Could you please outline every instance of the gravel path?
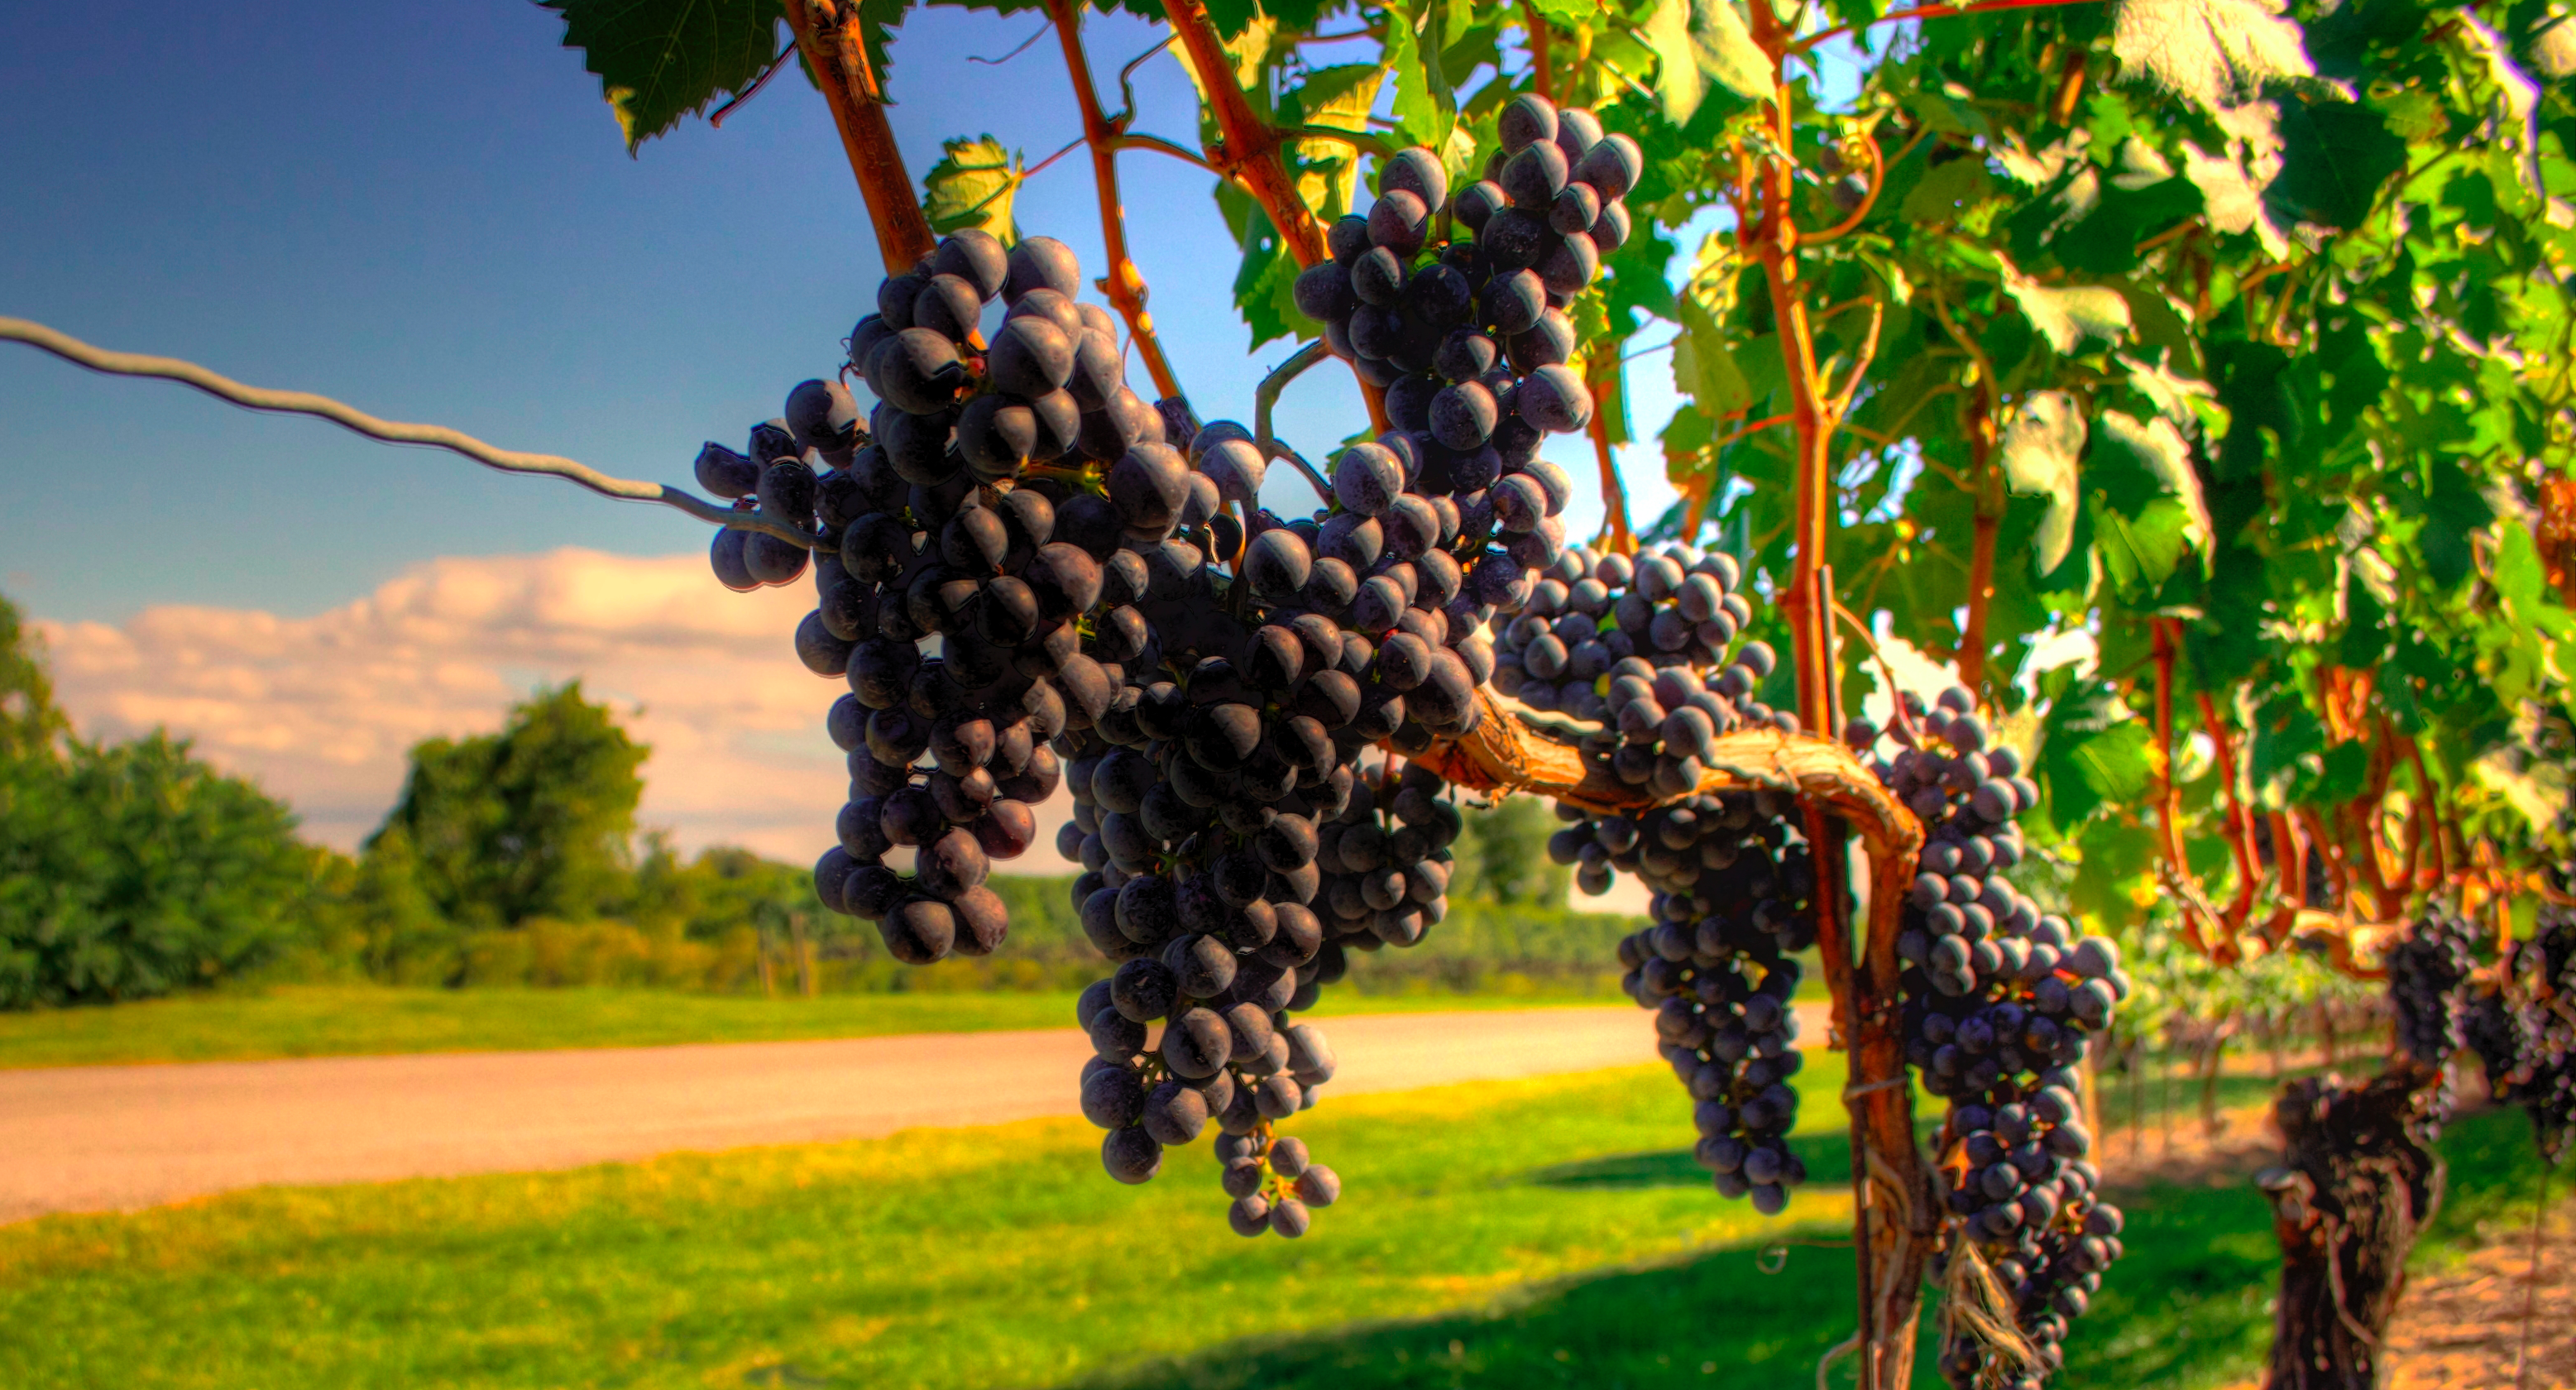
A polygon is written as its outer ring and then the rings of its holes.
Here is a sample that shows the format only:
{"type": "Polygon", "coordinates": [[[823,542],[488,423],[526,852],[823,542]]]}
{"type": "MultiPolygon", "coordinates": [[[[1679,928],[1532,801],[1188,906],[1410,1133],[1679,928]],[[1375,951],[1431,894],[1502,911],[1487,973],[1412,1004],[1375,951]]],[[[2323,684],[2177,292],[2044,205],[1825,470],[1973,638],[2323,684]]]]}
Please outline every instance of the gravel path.
{"type": "MultiPolygon", "coordinates": [[[[867,1137],[909,1128],[987,1124],[1076,1112],[1075,1077],[1089,1049],[1080,1033],[1068,1029],[604,1050],[369,1057],[0,1071],[0,1222],[50,1213],[132,1209],[255,1185],[332,1183],[570,1167],[682,1151],[867,1137]]],[[[1338,1054],[1339,1073],[1324,1097],[1653,1062],[1650,1017],[1624,1006],[1355,1016],[1321,1020],[1338,1054]]],[[[1821,1042],[1825,1019],[1811,1006],[1801,1036],[1821,1042]]]]}

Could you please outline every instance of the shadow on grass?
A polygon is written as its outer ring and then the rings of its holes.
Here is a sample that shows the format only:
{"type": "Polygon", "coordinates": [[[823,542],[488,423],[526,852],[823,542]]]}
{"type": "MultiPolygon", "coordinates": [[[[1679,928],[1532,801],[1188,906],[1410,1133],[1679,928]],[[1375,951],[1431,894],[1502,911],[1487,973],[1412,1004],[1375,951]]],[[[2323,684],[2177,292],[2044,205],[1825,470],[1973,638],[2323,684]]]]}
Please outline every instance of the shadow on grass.
{"type": "MultiPolygon", "coordinates": [[[[1526,1288],[1485,1308],[1417,1320],[1359,1324],[1321,1334],[1241,1341],[1079,1382],[1083,1390],[1417,1390],[1430,1387],[1772,1387],[1812,1385],[1816,1360],[1848,1333],[1855,1271],[1847,1246],[1830,1245],[1837,1231],[1812,1225],[1650,1266],[1608,1271],[1526,1288]]],[[[2062,1390],[2203,1390],[2257,1375],[2268,1347],[2278,1263],[2268,1207],[2248,1182],[2200,1186],[2160,1185],[2114,1192],[2127,1213],[2126,1254],[2068,1343],[2066,1370],[2051,1382],[2062,1390]]],[[[2455,1122],[2442,1142],[2453,1191],[2423,1248],[2524,1208],[2538,1170],[2527,1126],[2518,1111],[2486,1111],[2455,1122]]],[[[1622,1155],[1533,1171],[1521,1183],[1554,1188],[1638,1189],[1704,1182],[1687,1151],[1622,1155]]],[[[1816,1185],[1848,1181],[1848,1151],[1838,1134],[1798,1142],[1816,1185]]],[[[1938,1308],[1928,1296],[1914,1387],[1936,1390],[1931,1334],[1938,1308]]]]}
{"type": "MultiPolygon", "coordinates": [[[[1760,1245],[1746,1243],[1678,1261],[1533,1287],[1505,1306],[1423,1320],[1363,1325],[1311,1337],[1246,1340],[1176,1361],[1149,1364],[1082,1384],[1100,1390],[1286,1390],[1392,1390],[1396,1387],[1517,1386],[1628,1390],[1659,1386],[1742,1387],[1810,1384],[1817,1359],[1847,1334],[1854,1266],[1847,1249],[1794,1247],[1776,1275],[1760,1245]]],[[[1831,1233],[1811,1228],[1795,1233],[1811,1240],[1831,1233]]]]}

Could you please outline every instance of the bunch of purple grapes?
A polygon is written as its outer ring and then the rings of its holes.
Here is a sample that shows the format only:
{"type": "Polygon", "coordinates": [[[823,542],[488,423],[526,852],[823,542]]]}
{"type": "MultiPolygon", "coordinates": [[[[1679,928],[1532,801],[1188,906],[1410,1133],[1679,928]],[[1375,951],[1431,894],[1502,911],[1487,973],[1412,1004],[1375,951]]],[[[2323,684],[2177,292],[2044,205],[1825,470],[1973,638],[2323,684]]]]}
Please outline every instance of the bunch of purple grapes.
{"type": "Polygon", "coordinates": [[[1622,869],[1650,888],[1653,925],[1620,943],[1624,989],[1655,1016],[1659,1049],[1693,1099],[1698,1156],[1721,1195],[1749,1198],[1766,1215],[1779,1213],[1806,1170],[1784,1141],[1797,1116],[1798,1024],[1791,1003],[1801,973],[1793,955],[1813,945],[1815,876],[1791,796],[1771,791],[1695,794],[1720,736],[1751,726],[1795,729],[1795,719],[1760,705],[1754,693],[1776,664],[1768,645],[1742,637],[1754,614],[1734,556],[1672,544],[1638,558],[1571,548],[1541,574],[1520,617],[1505,627],[1495,689],[1535,708],[1602,725],[1578,738],[1587,762],[1663,803],[1641,811],[1611,813],[1561,800],[1556,813],[1569,824],[1549,841],[1550,858],[1572,868],[1583,892],[1604,893],[1622,869]]]}
{"type": "Polygon", "coordinates": [[[2450,904],[2431,902],[2386,956],[2388,994],[2395,1020],[2396,1041],[2403,1052],[2425,1066],[2440,1069],[2467,1044],[2468,985],[2476,966],[2476,926],[2450,904]]]}
{"type": "Polygon", "coordinates": [[[1722,552],[1670,545],[1638,558],[1574,548],[1542,574],[1520,616],[1503,630],[1495,688],[1528,706],[1610,726],[1594,745],[1607,751],[1610,769],[1622,782],[1667,798],[1690,794],[1714,755],[1715,740],[1740,728],[1762,726],[1796,732],[1796,715],[1761,704],[1756,693],[1777,665],[1768,644],[1745,640],[1730,662],[1727,653],[1753,618],[1737,559],[1722,552]]]}
{"type": "Polygon", "coordinates": [[[849,684],[826,726],[849,758],[851,793],[815,881],[825,906],[874,921],[893,956],[916,964],[994,949],[1008,925],[985,876],[1032,841],[1035,803],[1068,785],[1076,809],[1057,846],[1084,868],[1073,889],[1085,932],[1118,971],[1085,992],[1078,1019],[1096,1045],[1082,1085],[1110,1173],[1132,1183],[1158,1172],[1164,1149],[1219,1127],[1236,1228],[1299,1234],[1339,1181],[1273,1130],[1333,1075],[1331,1050],[1299,1013],[1363,951],[1415,944],[1442,920],[1459,811],[1442,780],[1410,756],[1476,729],[1495,662],[1488,624],[1526,601],[1537,569],[1560,563],[1571,479],[1536,455],[1543,432],[1579,430],[1590,415],[1565,310],[1629,227],[1621,199],[1641,172],[1635,144],[1530,97],[1506,112],[1496,175],[1448,203],[1446,172],[1428,150],[1404,150],[1383,162],[1376,206],[1330,229],[1334,260],[1301,276],[1297,291],[1340,351],[1387,391],[1392,431],[1337,452],[1312,515],[1280,516],[1260,507],[1267,466],[1286,446],[1128,389],[1114,319],[1079,299],[1080,267],[1061,243],[960,233],[881,288],[847,342],[849,370],[876,400],[865,412],[839,383],[806,382],[745,454],[707,446],[700,483],[805,545],[748,526],[720,531],[710,558],[732,588],[788,582],[813,565],[819,601],[796,638],[808,667],[849,684]]]}
{"type": "Polygon", "coordinates": [[[2547,902],[2540,908],[2536,935],[2509,948],[2498,980],[2470,994],[2464,1026],[2467,1044],[2479,1057],[2494,1097],[2522,1105],[2531,1120],[2538,1148],[2549,1163],[2560,1164],[2576,1149],[2576,910],[2547,902]]]}
{"type": "Polygon", "coordinates": [[[1590,420],[1594,401],[1572,361],[1576,335],[1565,310],[1598,276],[1601,256],[1626,240],[1631,224],[1622,200],[1642,173],[1642,154],[1633,139],[1605,132],[1588,110],[1559,110],[1543,97],[1523,94],[1498,114],[1501,144],[1483,179],[1450,198],[1448,173],[1430,150],[1408,148],[1383,163],[1376,203],[1327,229],[1331,259],[1305,270],[1294,285],[1299,309],[1325,325],[1325,343],[1385,393],[1387,414],[1416,446],[1404,467],[1426,496],[1452,496],[1466,532],[1502,535],[1517,566],[1496,562],[1493,575],[1472,580],[1480,601],[1506,607],[1504,590],[1518,573],[1553,561],[1563,542],[1562,512],[1571,482],[1536,456],[1545,433],[1580,431],[1590,420]],[[1456,226],[1473,232],[1473,241],[1438,239],[1456,226]]]}
{"type": "Polygon", "coordinates": [[[2060,1364],[2069,1320],[2082,1315],[2120,1248],[2121,1213],[2099,1198],[2077,1067],[2131,988],[2112,941],[2081,937],[2064,918],[2044,912],[2004,875],[2027,854],[2015,817],[2037,803],[2037,788],[2022,772],[2017,750],[1998,744],[1967,690],[1954,687],[1929,704],[1910,694],[1888,731],[1857,719],[1844,731],[1847,744],[1872,761],[1871,772],[1924,823],[1926,834],[1899,937],[1907,1062],[1949,1107],[1939,1143],[1946,1185],[1948,1260],[1964,1245],[1977,1246],[2041,1358],[2038,1368],[2016,1378],[1997,1366],[1981,1343],[1963,1339],[1943,1348],[1940,1367],[1952,1384],[2036,1386],[2060,1364]]]}

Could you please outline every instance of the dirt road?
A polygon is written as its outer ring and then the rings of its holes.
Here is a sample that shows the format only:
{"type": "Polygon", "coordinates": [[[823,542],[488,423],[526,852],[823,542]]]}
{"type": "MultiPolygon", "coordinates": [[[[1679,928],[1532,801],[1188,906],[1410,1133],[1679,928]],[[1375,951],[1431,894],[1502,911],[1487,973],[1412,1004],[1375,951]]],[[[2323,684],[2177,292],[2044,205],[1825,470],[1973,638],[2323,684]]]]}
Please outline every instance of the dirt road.
{"type": "MultiPolygon", "coordinates": [[[[916,1127],[989,1124],[1076,1111],[1076,1077],[1089,1045],[1069,1029],[613,1050],[398,1056],[0,1072],[0,1221],[48,1213],[131,1209],[253,1185],[324,1183],[572,1167],[679,1151],[863,1137],[916,1127]]],[[[1653,1062],[1650,1017],[1624,1006],[1361,1016],[1321,1020],[1338,1054],[1339,1071],[1326,1096],[1653,1062]]],[[[1802,1036],[1821,1041],[1825,1021],[1802,1016],[1802,1036]]]]}

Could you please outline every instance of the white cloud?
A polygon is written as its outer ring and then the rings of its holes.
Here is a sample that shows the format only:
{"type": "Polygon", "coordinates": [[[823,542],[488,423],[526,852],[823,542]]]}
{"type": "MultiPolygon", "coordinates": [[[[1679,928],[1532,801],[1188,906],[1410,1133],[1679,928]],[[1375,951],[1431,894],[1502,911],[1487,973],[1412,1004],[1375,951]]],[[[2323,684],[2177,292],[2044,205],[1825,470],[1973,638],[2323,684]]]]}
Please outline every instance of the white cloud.
{"type": "MultiPolygon", "coordinates": [[[[534,555],[441,558],[408,571],[363,599],[310,618],[184,605],[153,606],[122,625],[40,622],[61,702],[85,736],[130,737],[164,725],[222,768],[250,776],[297,808],[311,837],[347,850],[374,829],[399,792],[408,748],[420,739],[491,732],[536,687],[579,677],[591,698],[611,703],[635,737],[650,745],[641,823],[671,829],[685,847],[734,843],[784,858],[809,860],[828,846],[847,782],[842,759],[822,731],[825,712],[845,687],[809,674],[793,653],[792,634],[813,600],[806,582],[741,596],[719,587],[699,554],[638,559],[570,548],[534,555]]],[[[1039,847],[1009,867],[1022,872],[1064,872],[1052,851],[1053,818],[1039,847]]]]}

